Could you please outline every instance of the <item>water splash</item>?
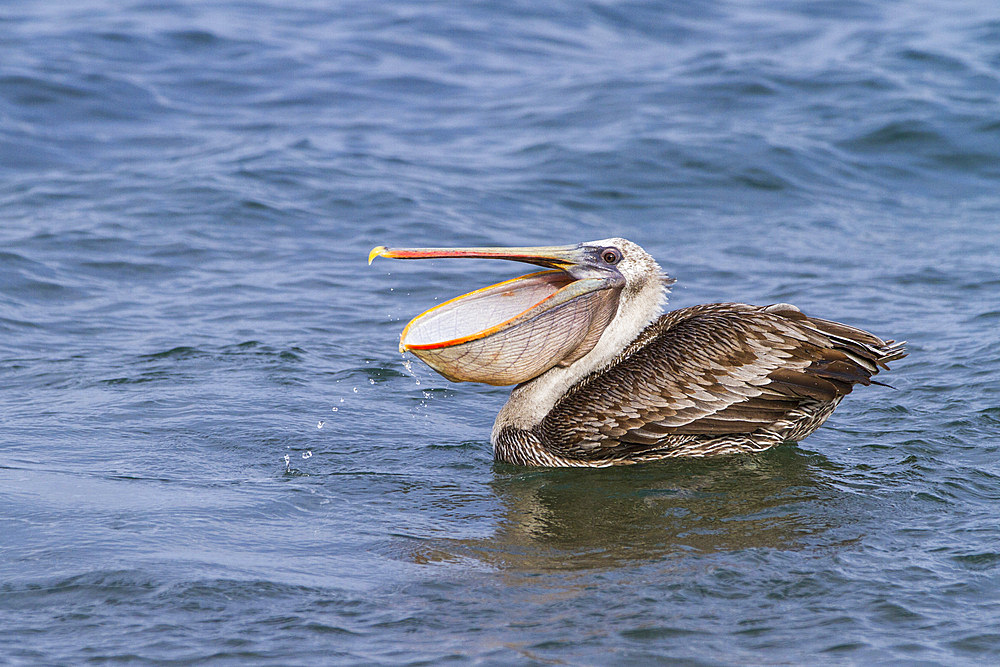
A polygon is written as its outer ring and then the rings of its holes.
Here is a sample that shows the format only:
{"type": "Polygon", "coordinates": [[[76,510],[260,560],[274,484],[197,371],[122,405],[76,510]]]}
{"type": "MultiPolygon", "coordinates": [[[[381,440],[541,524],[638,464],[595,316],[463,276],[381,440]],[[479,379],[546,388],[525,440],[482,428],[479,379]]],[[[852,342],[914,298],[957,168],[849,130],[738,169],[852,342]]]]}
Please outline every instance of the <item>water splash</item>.
{"type": "Polygon", "coordinates": [[[415,384],[420,386],[420,379],[416,375],[412,368],[412,361],[409,359],[404,359],[401,363],[408,374],[415,379],[415,384]]]}

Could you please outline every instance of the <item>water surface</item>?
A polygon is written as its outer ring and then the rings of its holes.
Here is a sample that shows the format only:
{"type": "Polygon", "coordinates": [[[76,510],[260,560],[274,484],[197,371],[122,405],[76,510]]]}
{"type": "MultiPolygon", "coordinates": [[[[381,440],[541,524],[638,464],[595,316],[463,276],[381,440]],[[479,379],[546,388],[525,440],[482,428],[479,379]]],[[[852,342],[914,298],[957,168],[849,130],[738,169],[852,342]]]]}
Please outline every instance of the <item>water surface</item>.
{"type": "Polygon", "coordinates": [[[1000,310],[1000,17],[993,3],[784,2],[780,3],[454,3],[102,2],[22,2],[0,17],[0,622],[0,656],[13,663],[141,662],[274,664],[467,662],[574,663],[989,663],[1000,655],[1000,396],[996,347],[1000,310]],[[638,241],[676,278],[673,307],[714,301],[791,302],[808,312],[909,341],[911,353],[885,377],[893,386],[860,389],[809,439],[755,456],[590,471],[530,470],[493,464],[488,433],[507,389],[450,383],[395,350],[405,320],[443,298],[518,274],[507,262],[364,263],[372,245],[541,245],[616,236],[638,241]]]}

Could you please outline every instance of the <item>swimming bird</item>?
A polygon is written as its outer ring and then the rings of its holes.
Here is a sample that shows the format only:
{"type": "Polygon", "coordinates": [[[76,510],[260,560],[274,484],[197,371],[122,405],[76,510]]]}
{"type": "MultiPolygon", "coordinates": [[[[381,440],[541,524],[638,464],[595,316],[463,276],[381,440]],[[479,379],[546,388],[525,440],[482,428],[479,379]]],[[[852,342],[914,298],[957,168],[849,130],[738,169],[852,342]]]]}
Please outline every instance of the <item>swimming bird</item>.
{"type": "Polygon", "coordinates": [[[496,460],[519,465],[604,467],[675,457],[698,457],[762,451],[787,441],[798,441],[817,429],[855,385],[881,384],[871,379],[891,361],[906,356],[905,343],[886,340],[849,325],[811,317],[786,302],[761,307],[736,302],[699,305],[663,313],[671,280],[641,246],[619,237],[571,245],[511,248],[374,248],[368,256],[402,259],[439,258],[493,258],[529,263],[548,269],[486,287],[435,306],[412,320],[401,333],[400,351],[410,351],[448,379],[515,386],[496,419],[491,438],[496,460]]]}

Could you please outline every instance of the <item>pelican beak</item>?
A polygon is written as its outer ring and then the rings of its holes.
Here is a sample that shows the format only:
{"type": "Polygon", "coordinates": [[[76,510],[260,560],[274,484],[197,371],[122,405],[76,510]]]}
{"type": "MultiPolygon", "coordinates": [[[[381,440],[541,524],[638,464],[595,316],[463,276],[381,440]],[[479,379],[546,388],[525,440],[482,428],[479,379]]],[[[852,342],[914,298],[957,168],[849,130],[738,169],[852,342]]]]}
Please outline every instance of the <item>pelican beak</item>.
{"type": "Polygon", "coordinates": [[[441,248],[390,248],[379,246],[372,249],[368,258],[369,266],[377,256],[396,259],[460,258],[475,259],[501,259],[524,262],[550,268],[556,268],[565,270],[577,265],[586,264],[591,258],[586,246],[578,245],[566,245],[564,246],[441,248]]]}
{"type": "Polygon", "coordinates": [[[377,257],[402,259],[455,258],[502,259],[537,265],[551,270],[530,274],[471,292],[440,304],[415,317],[402,331],[400,351],[410,351],[448,379],[455,381],[476,381],[499,385],[524,382],[558,365],[567,365],[589,353],[617,311],[619,296],[625,280],[616,269],[601,260],[599,248],[583,245],[537,247],[433,248],[374,248],[369,255],[369,264],[377,257]]]}

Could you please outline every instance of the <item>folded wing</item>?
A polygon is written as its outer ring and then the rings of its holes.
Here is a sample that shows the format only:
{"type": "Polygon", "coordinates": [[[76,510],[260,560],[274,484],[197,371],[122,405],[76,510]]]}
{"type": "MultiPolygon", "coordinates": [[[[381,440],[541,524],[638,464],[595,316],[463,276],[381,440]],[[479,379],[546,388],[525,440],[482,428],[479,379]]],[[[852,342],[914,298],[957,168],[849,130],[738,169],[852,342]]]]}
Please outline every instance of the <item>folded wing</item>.
{"type": "Polygon", "coordinates": [[[820,404],[834,403],[851,391],[854,384],[870,385],[871,379],[887,362],[905,355],[902,346],[853,327],[806,316],[787,303],[764,307],[741,304],[708,304],[667,313],[631,344],[610,367],[585,378],[560,399],[538,427],[550,448],[567,457],[604,458],[654,449],[677,436],[717,436],[752,433],[779,423],[805,403],[820,404]]]}

